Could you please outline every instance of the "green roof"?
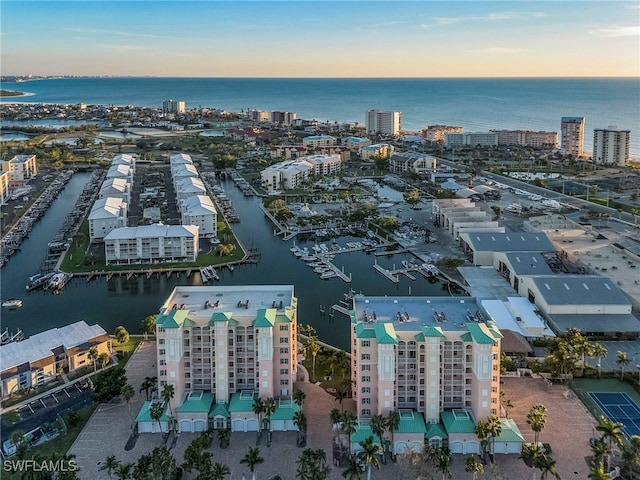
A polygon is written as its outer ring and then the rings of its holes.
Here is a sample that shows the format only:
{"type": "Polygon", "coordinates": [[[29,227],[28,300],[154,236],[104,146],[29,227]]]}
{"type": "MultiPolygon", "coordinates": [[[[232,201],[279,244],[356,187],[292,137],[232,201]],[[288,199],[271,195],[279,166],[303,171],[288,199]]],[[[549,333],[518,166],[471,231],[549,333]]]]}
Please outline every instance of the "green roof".
{"type": "Polygon", "coordinates": [[[256,392],[240,392],[232,394],[231,399],[229,406],[229,413],[238,412],[253,412],[253,405],[254,399],[258,397],[256,392]]]}
{"type": "MultiPolygon", "coordinates": [[[[151,418],[150,409],[152,403],[157,403],[157,401],[145,401],[136,417],[136,422],[154,422],[157,421],[151,418]]],[[[169,417],[166,413],[166,406],[164,412],[160,419],[160,422],[169,422],[169,417]]]]}
{"type": "Polygon", "coordinates": [[[523,443],[525,440],[515,422],[511,419],[502,418],[500,419],[501,425],[501,433],[495,440],[498,442],[510,442],[523,443]]]}
{"type": "Polygon", "coordinates": [[[370,424],[362,424],[357,426],[355,432],[351,436],[351,443],[359,443],[367,440],[368,437],[373,437],[373,444],[380,446],[379,441],[379,437],[372,432],[370,424]]]}
{"type": "Polygon", "coordinates": [[[257,310],[257,315],[255,319],[252,324],[252,326],[257,328],[264,327],[272,327],[275,323],[277,310],[272,308],[267,309],[261,309],[257,310]]]}
{"type": "Polygon", "coordinates": [[[232,317],[232,313],[230,312],[216,312],[212,314],[209,322],[209,326],[212,326],[213,323],[220,322],[226,322],[230,321],[232,317]]]}
{"type": "Polygon", "coordinates": [[[395,330],[392,323],[375,323],[374,328],[376,339],[379,344],[396,344],[397,342],[395,330]]]}
{"type": "MultiPolygon", "coordinates": [[[[168,313],[160,315],[156,318],[155,324],[161,327],[166,328],[178,328],[184,324],[187,317],[189,310],[170,310],[168,313]]],[[[189,320],[189,322],[194,323],[189,320]]]]}
{"type": "Polygon", "coordinates": [[[474,341],[479,344],[496,344],[496,339],[493,332],[488,328],[486,324],[482,323],[466,323],[466,327],[474,341]]]}
{"type": "Polygon", "coordinates": [[[287,308],[284,313],[278,314],[277,313],[276,319],[276,323],[291,323],[293,319],[293,314],[291,310],[287,308]]]}
{"type": "Polygon", "coordinates": [[[187,395],[182,404],[175,409],[176,412],[181,413],[196,413],[201,412],[208,413],[213,402],[213,394],[205,392],[192,392],[187,395]]]}
{"type": "Polygon", "coordinates": [[[433,337],[446,338],[446,336],[443,332],[441,327],[430,326],[428,327],[423,327],[420,333],[414,336],[416,341],[424,341],[425,338],[429,337],[433,337]]]}
{"type": "Polygon", "coordinates": [[[438,437],[442,439],[448,438],[443,426],[439,423],[429,423],[427,426],[427,430],[424,436],[428,439],[430,439],[438,437]]]}
{"type": "Polygon", "coordinates": [[[213,406],[210,411],[208,416],[209,418],[213,418],[217,416],[221,416],[225,418],[229,418],[230,417],[229,410],[229,405],[226,403],[218,403],[214,405],[213,406]]]}
{"type": "Polygon", "coordinates": [[[366,326],[362,323],[358,323],[355,328],[356,328],[356,337],[359,338],[376,338],[376,334],[374,329],[369,327],[364,327],[366,326]]]}
{"type": "Polygon", "coordinates": [[[271,415],[271,420],[293,420],[295,412],[300,411],[300,407],[291,400],[281,400],[277,406],[275,412],[271,415]]]}
{"type": "Polygon", "coordinates": [[[410,411],[406,412],[400,411],[400,422],[396,433],[416,433],[425,434],[427,430],[422,414],[419,412],[410,411]]]}
{"type": "Polygon", "coordinates": [[[445,411],[441,413],[441,418],[447,433],[449,434],[456,433],[475,433],[475,423],[470,413],[465,410],[455,410],[453,411],[445,411]]]}

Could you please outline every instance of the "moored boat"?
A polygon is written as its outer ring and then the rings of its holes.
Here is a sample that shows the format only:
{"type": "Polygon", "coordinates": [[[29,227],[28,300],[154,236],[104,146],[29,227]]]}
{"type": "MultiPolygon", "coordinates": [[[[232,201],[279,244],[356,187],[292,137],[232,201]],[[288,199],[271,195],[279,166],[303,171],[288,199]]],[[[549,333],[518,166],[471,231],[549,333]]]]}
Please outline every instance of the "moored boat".
{"type": "Polygon", "coordinates": [[[1,303],[1,306],[5,308],[13,309],[21,307],[23,303],[22,300],[18,299],[10,298],[1,303]]]}

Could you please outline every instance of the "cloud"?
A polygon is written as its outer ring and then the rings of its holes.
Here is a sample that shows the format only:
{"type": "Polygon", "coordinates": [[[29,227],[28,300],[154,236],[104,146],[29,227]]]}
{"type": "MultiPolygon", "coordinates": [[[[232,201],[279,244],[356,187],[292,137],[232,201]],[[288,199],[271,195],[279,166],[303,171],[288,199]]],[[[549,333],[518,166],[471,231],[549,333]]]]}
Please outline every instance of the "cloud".
{"type": "Polygon", "coordinates": [[[391,21],[382,23],[376,24],[374,24],[370,25],[370,28],[380,28],[404,23],[405,22],[395,21],[391,21]]]}
{"type": "Polygon", "coordinates": [[[542,18],[547,15],[543,12],[521,12],[505,11],[503,12],[494,12],[479,16],[444,17],[434,17],[432,23],[423,23],[418,26],[421,28],[426,28],[446,26],[454,23],[465,22],[484,22],[507,21],[519,19],[529,19],[542,18]]]}
{"type": "Polygon", "coordinates": [[[487,47],[489,48],[476,49],[468,50],[469,53],[479,53],[500,54],[506,54],[517,53],[525,51],[524,49],[508,47],[487,47]]]}
{"type": "Polygon", "coordinates": [[[160,35],[154,34],[145,34],[136,32],[118,31],[102,29],[82,28],[68,28],[65,30],[72,32],[87,34],[104,34],[108,35],[125,37],[140,38],[160,38],[160,35]]]}
{"type": "Polygon", "coordinates": [[[97,45],[97,47],[102,49],[109,50],[116,52],[123,52],[138,51],[147,50],[146,46],[140,45],[127,45],[105,44],[97,45]]]}
{"type": "Polygon", "coordinates": [[[596,29],[589,32],[591,34],[599,35],[603,37],[621,37],[640,36],[640,26],[632,26],[628,27],[622,26],[615,26],[613,27],[596,29]]]}

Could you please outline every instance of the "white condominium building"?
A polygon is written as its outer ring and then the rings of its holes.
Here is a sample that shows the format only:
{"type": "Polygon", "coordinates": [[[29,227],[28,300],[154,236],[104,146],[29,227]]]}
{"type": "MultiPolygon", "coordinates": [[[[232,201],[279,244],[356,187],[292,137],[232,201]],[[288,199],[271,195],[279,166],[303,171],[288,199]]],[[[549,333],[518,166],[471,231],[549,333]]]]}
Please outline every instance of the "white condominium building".
{"type": "Polygon", "coordinates": [[[464,131],[464,127],[442,125],[431,125],[424,129],[423,129],[421,133],[422,137],[425,141],[431,142],[444,143],[445,133],[461,133],[464,131]]]}
{"type": "Polygon", "coordinates": [[[491,132],[496,133],[498,145],[511,145],[528,146],[536,148],[557,148],[558,140],[558,136],[557,132],[534,131],[512,130],[491,130],[491,132]]]}
{"type": "Polygon", "coordinates": [[[580,157],[583,155],[583,145],[584,137],[585,117],[562,117],[561,124],[561,148],[565,154],[580,157]]]}
{"type": "Polygon", "coordinates": [[[462,133],[454,132],[445,132],[444,137],[444,143],[446,147],[467,146],[498,146],[498,134],[494,132],[466,132],[462,133]]]}
{"type": "Polygon", "coordinates": [[[127,205],[121,197],[107,197],[96,200],[93,205],[88,217],[90,242],[103,238],[115,229],[121,228],[126,226],[127,218],[127,205]]]}
{"type": "Polygon", "coordinates": [[[291,401],[297,370],[297,300],[294,294],[294,287],[289,285],[239,286],[177,286],[161,308],[156,320],[157,346],[157,373],[160,389],[166,384],[173,385],[175,394],[171,402],[181,431],[200,431],[205,425],[195,426],[194,412],[183,406],[192,404],[194,396],[202,401],[203,395],[212,395],[202,413],[203,422],[209,422],[214,429],[230,427],[234,431],[258,431],[258,418],[251,407],[255,398],[276,398],[278,410],[272,417],[272,430],[294,430],[293,415],[296,409],[291,401]]]}
{"type": "Polygon", "coordinates": [[[192,225],[171,225],[156,224],[147,226],[125,227],[112,230],[104,239],[105,246],[106,265],[175,262],[195,262],[198,253],[199,227],[192,225]]]}
{"type": "Polygon", "coordinates": [[[630,130],[620,130],[615,126],[610,126],[606,129],[594,129],[593,154],[593,162],[599,164],[607,164],[621,166],[625,166],[629,160],[630,130]]]}
{"type": "Polygon", "coordinates": [[[193,161],[190,155],[181,153],[177,154],[174,154],[170,156],[170,164],[172,167],[179,164],[193,164],[193,161]]]}
{"type": "Polygon", "coordinates": [[[13,185],[23,183],[36,176],[37,172],[36,155],[15,155],[10,161],[1,161],[2,171],[9,172],[9,183],[13,185]]]}
{"type": "Polygon", "coordinates": [[[361,156],[362,160],[371,160],[378,157],[385,159],[389,158],[393,154],[394,150],[393,145],[389,144],[372,144],[374,145],[369,145],[362,148],[361,156]]]}
{"type": "Polygon", "coordinates": [[[124,165],[129,166],[135,173],[135,165],[136,161],[134,156],[129,154],[121,154],[114,157],[112,161],[112,165],[124,165]]]}
{"type": "Polygon", "coordinates": [[[199,227],[199,235],[202,237],[216,237],[217,233],[217,212],[213,203],[210,197],[206,195],[194,195],[184,200],[181,206],[182,225],[195,225],[199,227]]]}
{"type": "Polygon", "coordinates": [[[371,135],[380,134],[393,136],[400,135],[402,126],[401,121],[402,114],[399,112],[376,110],[367,110],[365,118],[365,128],[366,134],[371,135]]]}
{"type": "Polygon", "coordinates": [[[0,174],[0,205],[4,205],[10,197],[10,191],[9,187],[10,183],[10,173],[7,171],[2,171],[0,174]]]}
{"type": "Polygon", "coordinates": [[[335,137],[327,135],[316,135],[312,136],[304,137],[302,141],[303,146],[307,148],[312,148],[320,146],[331,146],[336,145],[337,141],[335,137]]]}
{"type": "Polygon", "coordinates": [[[121,198],[125,203],[130,204],[130,199],[131,185],[127,179],[123,178],[110,178],[112,179],[105,180],[102,185],[99,192],[99,198],[103,199],[108,197],[121,198]]]}
{"type": "Polygon", "coordinates": [[[162,108],[164,113],[182,114],[186,112],[186,105],[184,101],[179,101],[171,99],[162,101],[162,108]]]}
{"type": "Polygon", "coordinates": [[[311,155],[292,160],[282,162],[269,166],[261,172],[262,185],[271,193],[281,190],[295,188],[312,176],[335,175],[340,171],[342,164],[341,158],[336,155],[311,155]]]}

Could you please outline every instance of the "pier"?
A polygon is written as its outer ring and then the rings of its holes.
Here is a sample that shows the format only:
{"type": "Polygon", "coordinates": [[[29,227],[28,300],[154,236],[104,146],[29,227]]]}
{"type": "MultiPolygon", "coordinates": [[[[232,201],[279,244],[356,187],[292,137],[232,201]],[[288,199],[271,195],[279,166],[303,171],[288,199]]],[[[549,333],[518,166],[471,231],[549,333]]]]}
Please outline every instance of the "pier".
{"type": "Polygon", "coordinates": [[[331,309],[343,314],[349,317],[351,316],[351,312],[347,309],[337,304],[335,304],[331,306],[331,309]]]}
{"type": "Polygon", "coordinates": [[[381,273],[390,280],[395,283],[399,283],[400,280],[398,276],[394,275],[391,271],[387,270],[375,263],[373,266],[374,268],[375,269],[381,273]]]}

